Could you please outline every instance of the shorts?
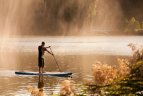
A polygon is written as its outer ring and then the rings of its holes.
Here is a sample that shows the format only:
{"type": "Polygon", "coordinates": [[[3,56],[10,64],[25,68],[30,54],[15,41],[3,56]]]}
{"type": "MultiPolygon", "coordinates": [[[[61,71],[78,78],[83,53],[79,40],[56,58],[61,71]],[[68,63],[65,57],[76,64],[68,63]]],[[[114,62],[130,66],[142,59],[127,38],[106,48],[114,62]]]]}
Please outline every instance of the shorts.
{"type": "Polygon", "coordinates": [[[44,66],[44,58],[38,58],[38,66],[43,68],[44,66]]]}

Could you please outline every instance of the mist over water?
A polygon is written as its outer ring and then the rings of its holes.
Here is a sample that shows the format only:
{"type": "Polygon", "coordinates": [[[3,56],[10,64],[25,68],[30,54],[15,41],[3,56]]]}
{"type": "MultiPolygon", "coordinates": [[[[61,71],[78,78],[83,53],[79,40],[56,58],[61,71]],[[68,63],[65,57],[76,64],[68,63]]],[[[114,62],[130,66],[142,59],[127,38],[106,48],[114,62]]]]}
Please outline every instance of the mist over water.
{"type": "Polygon", "coordinates": [[[119,30],[119,26],[121,25],[122,13],[120,2],[117,0],[87,0],[89,1],[85,0],[53,0],[55,1],[48,0],[44,0],[44,6],[43,3],[39,3],[39,6],[36,14],[34,18],[34,23],[36,27],[36,33],[39,34],[44,33],[42,34],[55,35],[60,35],[65,36],[69,35],[83,36],[90,36],[100,34],[105,34],[106,32],[104,31],[107,31],[107,33],[111,31],[113,32],[119,30]]]}
{"type": "MultiPolygon", "coordinates": [[[[6,65],[7,62],[15,64],[18,63],[17,54],[18,53],[13,53],[18,50],[20,49],[17,49],[20,44],[21,46],[20,38],[28,35],[37,37],[42,35],[53,36],[66,36],[95,36],[98,34],[106,35],[110,33],[111,32],[115,32],[119,30],[121,28],[123,16],[121,2],[120,4],[120,0],[66,0],[27,0],[29,1],[21,0],[15,0],[13,3],[13,0],[0,0],[0,53],[1,51],[0,57],[0,61],[1,63],[6,65]],[[9,61],[5,60],[9,57],[9,61]],[[18,42],[19,43],[12,43],[14,42],[18,42]]],[[[87,41],[83,40],[80,37],[79,40],[81,39],[83,44],[89,47],[91,47],[92,46],[88,46],[87,41]]],[[[37,41],[36,46],[38,46],[39,45],[41,41],[37,41]]],[[[57,50],[63,51],[66,49],[59,49],[57,50]]],[[[101,44],[106,47],[106,44],[101,44]]],[[[76,49],[72,51],[77,51],[76,49]]],[[[34,47],[36,51],[36,47],[34,47]]],[[[88,39],[90,38],[85,38],[88,39]]],[[[25,45],[27,44],[22,44],[25,45]]]]}
{"type": "MultiPolygon", "coordinates": [[[[25,32],[30,26],[25,26],[26,24],[31,24],[31,22],[27,22],[32,20],[32,16],[31,7],[33,6],[34,9],[33,3],[34,4],[33,0],[27,0],[29,1],[21,0],[14,0],[16,1],[10,0],[0,0],[0,46],[0,60],[1,66],[5,66],[9,67],[17,64],[17,60],[18,62],[16,53],[13,52],[13,50],[16,50],[16,44],[13,44],[12,46],[11,41],[12,43],[11,39],[13,36],[14,35],[19,34],[19,36],[20,36],[22,28],[21,26],[24,26],[26,27],[24,28],[25,32]]],[[[16,41],[19,39],[13,39],[16,41]]]]}
{"type": "Polygon", "coordinates": [[[122,23],[123,16],[121,7],[120,2],[120,0],[98,0],[97,5],[97,13],[95,17],[95,25],[93,27],[94,30],[98,30],[95,32],[101,31],[102,33],[102,31],[106,32],[110,32],[111,30],[111,32],[115,31],[115,32],[121,29],[120,28],[120,27],[122,23]]]}
{"type": "Polygon", "coordinates": [[[120,16],[120,12],[116,10],[120,10],[119,6],[117,1],[112,0],[112,3],[107,1],[107,0],[76,0],[28,0],[0,0],[0,53],[1,51],[0,58],[0,62],[3,64],[7,65],[9,61],[12,65],[18,63],[17,54],[13,52],[15,51],[13,50],[17,50],[18,43],[11,43],[10,44],[11,40],[15,41],[19,41],[19,39],[17,38],[13,39],[10,39],[16,36],[16,37],[23,37],[23,35],[49,35],[56,36],[54,35],[65,36],[71,35],[82,36],[92,35],[96,34],[96,30],[100,31],[101,30],[110,30],[115,29],[117,25],[114,21],[117,17],[117,15],[120,16]],[[110,15],[116,11],[119,13],[118,14],[114,15],[113,14],[112,21],[110,15]],[[112,12],[105,17],[104,17],[107,11],[111,10],[110,11],[112,12]],[[112,9],[112,5],[116,5],[116,8],[112,9]],[[108,23],[112,24],[108,26],[108,23]],[[9,58],[8,62],[7,58],[9,58]],[[115,27],[112,26],[114,25],[115,27]]]}
{"type": "Polygon", "coordinates": [[[122,19],[122,12],[120,4],[121,3],[117,0],[106,0],[55,0],[33,0],[23,1],[15,0],[15,3],[11,0],[0,0],[0,14],[0,22],[1,20],[0,26],[1,34],[6,35],[10,34],[11,35],[17,35],[15,34],[22,35],[48,35],[59,36],[76,35],[81,36],[101,34],[107,33],[105,31],[117,30],[119,25],[121,24],[120,20],[122,19]]]}
{"type": "MultiPolygon", "coordinates": [[[[117,64],[116,56],[129,56],[131,52],[127,46],[129,43],[133,43],[141,45],[143,40],[142,36],[108,36],[104,36],[111,33],[115,33],[122,28],[122,20],[124,16],[122,7],[120,1],[126,1],[124,0],[0,0],[0,67],[0,77],[5,77],[0,79],[0,89],[2,96],[12,94],[17,95],[24,94],[27,84],[33,85],[37,87],[38,78],[29,76],[25,77],[15,76],[14,72],[18,70],[19,71],[37,71],[37,48],[41,43],[41,41],[45,41],[47,46],[51,46],[56,58],[60,65],[63,71],[70,71],[74,73],[74,79],[81,83],[82,81],[91,71],[92,64],[95,64],[97,60],[105,62],[104,61],[110,64],[117,64]],[[97,35],[105,35],[103,36],[95,36],[97,35]]],[[[51,55],[45,53],[45,71],[57,71],[58,69],[51,55]]],[[[46,77],[45,82],[46,87],[48,91],[52,88],[56,91],[58,90],[53,87],[58,83],[60,78],[46,77]]]]}

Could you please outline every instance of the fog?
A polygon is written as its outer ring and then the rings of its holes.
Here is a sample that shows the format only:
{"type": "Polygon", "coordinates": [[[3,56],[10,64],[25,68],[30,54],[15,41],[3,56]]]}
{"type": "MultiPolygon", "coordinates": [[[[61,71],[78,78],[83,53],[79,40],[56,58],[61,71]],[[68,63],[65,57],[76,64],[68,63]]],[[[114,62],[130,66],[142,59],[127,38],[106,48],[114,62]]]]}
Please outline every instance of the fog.
{"type": "Polygon", "coordinates": [[[102,35],[107,34],[111,34],[121,30],[124,25],[125,18],[126,19],[135,16],[137,19],[142,20],[142,14],[141,9],[142,11],[143,7],[141,7],[141,0],[27,0],[29,1],[21,0],[15,0],[13,3],[13,0],[0,0],[0,32],[1,36],[5,35],[6,37],[8,34],[13,35],[50,35],[55,36],[60,35],[64,36],[71,35],[82,36],[102,34],[102,35]]]}
{"type": "MultiPolygon", "coordinates": [[[[0,0],[0,42],[1,46],[0,47],[0,51],[3,52],[8,45],[9,39],[15,36],[21,37],[26,36],[38,36],[42,35],[53,36],[95,36],[99,34],[101,35],[114,34],[115,34],[122,31],[122,27],[124,26],[124,19],[127,18],[134,16],[138,19],[142,20],[142,12],[141,12],[143,8],[141,5],[142,0],[27,0],[0,0]]],[[[5,54],[7,54],[8,53],[3,53],[0,58],[4,58],[5,54]]],[[[9,51],[15,47],[15,49],[17,45],[14,45],[14,47],[10,49],[9,50],[9,51]]],[[[5,62],[5,59],[2,59],[1,62],[5,62]]],[[[16,60],[12,58],[13,62],[14,61],[16,60]]]]}

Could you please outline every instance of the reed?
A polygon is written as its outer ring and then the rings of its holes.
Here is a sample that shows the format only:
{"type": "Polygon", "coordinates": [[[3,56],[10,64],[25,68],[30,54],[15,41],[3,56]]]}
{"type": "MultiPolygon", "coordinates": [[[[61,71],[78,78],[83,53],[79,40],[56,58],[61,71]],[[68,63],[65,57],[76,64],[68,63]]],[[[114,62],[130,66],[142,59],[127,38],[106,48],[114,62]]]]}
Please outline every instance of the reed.
{"type": "Polygon", "coordinates": [[[60,96],[75,96],[75,88],[74,81],[70,80],[63,80],[60,85],[61,85],[60,92],[60,96]]]}

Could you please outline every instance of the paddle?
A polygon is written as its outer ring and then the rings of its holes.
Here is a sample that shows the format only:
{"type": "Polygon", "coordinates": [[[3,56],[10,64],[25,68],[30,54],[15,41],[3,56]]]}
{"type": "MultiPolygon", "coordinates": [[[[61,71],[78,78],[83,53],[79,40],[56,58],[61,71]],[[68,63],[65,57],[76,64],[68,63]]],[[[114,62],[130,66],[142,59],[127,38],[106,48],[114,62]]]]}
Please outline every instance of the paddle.
{"type": "Polygon", "coordinates": [[[58,67],[60,72],[61,72],[61,70],[57,61],[55,57],[51,48],[52,47],[49,47],[51,51],[51,53],[54,55],[52,55],[58,67]]]}

